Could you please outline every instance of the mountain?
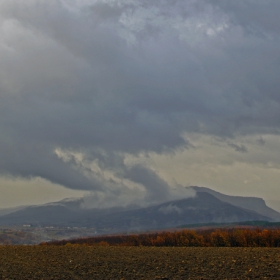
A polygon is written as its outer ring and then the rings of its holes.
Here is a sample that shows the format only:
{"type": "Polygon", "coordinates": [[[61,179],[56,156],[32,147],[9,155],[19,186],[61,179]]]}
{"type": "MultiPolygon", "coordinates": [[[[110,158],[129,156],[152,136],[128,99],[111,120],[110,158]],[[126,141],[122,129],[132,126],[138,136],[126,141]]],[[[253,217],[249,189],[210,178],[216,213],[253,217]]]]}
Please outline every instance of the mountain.
{"type": "Polygon", "coordinates": [[[223,194],[205,187],[201,187],[194,186],[190,187],[188,187],[198,192],[206,192],[214,196],[220,200],[241,208],[253,211],[260,214],[261,215],[271,218],[272,220],[277,222],[280,221],[280,213],[274,210],[267,206],[265,202],[262,198],[252,197],[231,196],[223,194]]]}
{"type": "Polygon", "coordinates": [[[213,223],[232,222],[236,222],[258,220],[271,220],[271,219],[255,212],[237,207],[222,201],[207,192],[198,192],[195,197],[178,200],[164,203],[154,206],[138,209],[112,213],[103,217],[91,218],[84,221],[88,226],[93,224],[100,228],[108,228],[126,230],[132,230],[155,229],[175,227],[182,224],[205,223],[209,222],[213,223]]]}
{"type": "Polygon", "coordinates": [[[15,212],[26,207],[27,206],[18,206],[20,207],[8,208],[4,208],[0,209],[0,216],[3,216],[8,214],[11,213],[15,212]]]}
{"type": "Polygon", "coordinates": [[[99,209],[85,209],[81,207],[83,199],[71,200],[65,200],[55,203],[50,203],[40,206],[31,206],[0,217],[0,225],[15,225],[32,224],[35,226],[58,226],[95,228],[99,232],[115,232],[135,230],[160,229],[174,227],[184,224],[237,222],[259,220],[272,221],[273,219],[250,209],[246,209],[229,203],[218,198],[206,191],[197,191],[196,196],[167,202],[152,206],[143,208],[130,209],[121,207],[117,208],[99,209]]]}

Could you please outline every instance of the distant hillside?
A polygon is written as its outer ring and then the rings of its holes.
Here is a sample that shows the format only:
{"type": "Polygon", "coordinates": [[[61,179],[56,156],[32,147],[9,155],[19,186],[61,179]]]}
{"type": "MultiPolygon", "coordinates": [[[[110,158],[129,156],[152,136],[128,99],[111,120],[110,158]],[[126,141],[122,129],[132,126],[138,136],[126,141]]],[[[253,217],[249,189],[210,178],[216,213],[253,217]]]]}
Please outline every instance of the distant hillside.
{"type": "Polygon", "coordinates": [[[243,228],[262,228],[266,229],[275,228],[280,228],[280,222],[271,222],[258,220],[256,221],[250,221],[238,222],[230,223],[232,222],[224,223],[205,223],[191,224],[181,225],[176,228],[185,228],[192,229],[207,228],[213,229],[224,228],[236,228],[234,227],[243,228]]]}
{"type": "Polygon", "coordinates": [[[26,207],[27,206],[18,206],[20,207],[10,208],[6,208],[0,209],[0,216],[2,216],[18,211],[26,207]]]}
{"type": "Polygon", "coordinates": [[[214,223],[237,222],[259,220],[272,221],[271,218],[260,214],[254,211],[241,208],[221,200],[207,192],[197,192],[196,196],[179,200],[162,203],[158,205],[144,208],[134,209],[119,208],[99,209],[84,209],[79,206],[81,202],[77,203],[74,201],[64,201],[38,206],[27,207],[20,210],[0,217],[0,225],[14,225],[31,224],[43,226],[56,225],[60,226],[83,227],[97,228],[97,231],[115,232],[135,230],[139,231],[149,229],[160,229],[174,227],[184,224],[205,223],[214,223]]]}
{"type": "Polygon", "coordinates": [[[195,190],[197,192],[205,192],[209,193],[214,196],[220,200],[231,204],[235,206],[239,207],[259,213],[259,214],[270,218],[274,221],[280,221],[280,213],[274,210],[267,206],[265,202],[262,198],[250,197],[232,196],[226,195],[204,187],[191,186],[190,188],[195,190]]]}

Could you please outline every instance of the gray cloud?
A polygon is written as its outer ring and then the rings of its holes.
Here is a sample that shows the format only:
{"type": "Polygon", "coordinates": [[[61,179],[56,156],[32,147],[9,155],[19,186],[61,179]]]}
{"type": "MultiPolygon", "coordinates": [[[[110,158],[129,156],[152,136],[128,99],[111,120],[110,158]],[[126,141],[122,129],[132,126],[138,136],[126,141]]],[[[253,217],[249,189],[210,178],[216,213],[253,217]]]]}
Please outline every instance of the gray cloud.
{"type": "Polygon", "coordinates": [[[257,143],[261,145],[265,145],[266,142],[264,138],[263,140],[263,137],[259,137],[261,138],[257,139],[257,143]]]}
{"type": "MultiPolygon", "coordinates": [[[[280,129],[279,64],[280,58],[279,37],[280,23],[277,16],[273,16],[279,5],[276,1],[175,1],[80,1],[60,1],[20,2],[13,0],[3,0],[0,5],[0,59],[1,63],[0,88],[0,173],[29,178],[39,176],[69,188],[102,191],[111,190],[115,180],[126,179],[145,187],[148,195],[155,199],[168,196],[169,185],[149,168],[141,166],[127,167],[124,160],[126,154],[135,155],[142,153],[168,153],[181,147],[192,148],[182,135],[186,133],[210,134],[230,141],[239,135],[279,134],[280,129]],[[54,153],[57,148],[84,154],[83,164],[78,164],[75,160],[64,161],[54,153]],[[84,166],[95,160],[100,168],[110,171],[116,177],[113,181],[84,166]]],[[[247,152],[246,146],[230,144],[236,151],[247,152]]]]}
{"type": "Polygon", "coordinates": [[[248,151],[245,145],[241,144],[243,145],[238,145],[234,143],[228,143],[228,145],[234,149],[236,151],[241,153],[245,153],[248,152],[248,151]]]}
{"type": "Polygon", "coordinates": [[[180,214],[182,213],[182,209],[181,209],[175,205],[169,204],[169,205],[164,207],[163,205],[158,211],[166,215],[166,214],[170,214],[175,212],[176,213],[180,214]]]}
{"type": "Polygon", "coordinates": [[[234,1],[227,1],[219,0],[217,1],[211,1],[213,5],[216,5],[216,7],[224,11],[233,22],[233,24],[240,25],[250,34],[254,36],[262,36],[267,37],[271,34],[275,33],[275,34],[279,35],[279,22],[276,17],[277,11],[280,7],[280,2],[271,0],[265,1],[245,1],[240,0],[234,1]]]}
{"type": "Polygon", "coordinates": [[[153,202],[154,201],[163,201],[169,198],[170,196],[170,189],[169,185],[154,172],[149,169],[142,166],[137,166],[137,165],[132,167],[125,171],[124,177],[131,180],[132,181],[140,184],[146,187],[147,189],[147,193],[146,200],[153,202]]]}

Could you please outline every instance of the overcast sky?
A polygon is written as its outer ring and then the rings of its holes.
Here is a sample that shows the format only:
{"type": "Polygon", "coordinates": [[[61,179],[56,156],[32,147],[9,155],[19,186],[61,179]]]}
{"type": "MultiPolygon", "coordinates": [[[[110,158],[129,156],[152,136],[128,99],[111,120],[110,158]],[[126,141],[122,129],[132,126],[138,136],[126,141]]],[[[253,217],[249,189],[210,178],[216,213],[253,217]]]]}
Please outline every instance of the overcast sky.
{"type": "Polygon", "coordinates": [[[280,200],[279,184],[280,180],[280,20],[280,1],[276,0],[156,0],[1,0],[0,8],[0,208],[19,205],[59,200],[65,197],[86,195],[89,207],[135,203],[147,204],[189,195],[183,187],[192,185],[205,186],[230,195],[258,196],[268,200],[280,200]]]}

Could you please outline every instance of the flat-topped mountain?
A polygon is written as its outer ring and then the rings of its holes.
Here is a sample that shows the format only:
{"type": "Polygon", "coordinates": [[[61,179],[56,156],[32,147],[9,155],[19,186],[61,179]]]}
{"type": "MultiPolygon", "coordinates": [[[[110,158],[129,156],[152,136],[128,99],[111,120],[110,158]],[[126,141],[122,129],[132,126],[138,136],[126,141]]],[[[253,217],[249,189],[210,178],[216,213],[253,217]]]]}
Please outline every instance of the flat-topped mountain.
{"type": "Polygon", "coordinates": [[[99,228],[107,228],[127,230],[128,229],[136,230],[147,229],[155,229],[175,227],[183,224],[206,223],[217,223],[246,221],[257,220],[266,220],[271,221],[271,218],[261,215],[253,211],[240,208],[218,199],[212,195],[206,192],[198,192],[196,196],[179,200],[167,202],[154,206],[132,210],[111,213],[102,217],[90,217],[86,220],[84,222],[86,226],[95,225],[99,228]]]}
{"type": "Polygon", "coordinates": [[[189,187],[197,192],[205,192],[209,193],[214,196],[220,200],[231,204],[235,206],[239,207],[256,212],[260,214],[268,217],[275,221],[280,221],[280,213],[274,210],[267,206],[265,202],[262,198],[252,197],[232,196],[223,194],[208,188],[204,187],[191,186],[193,187],[189,187]]]}
{"type": "Polygon", "coordinates": [[[192,187],[196,192],[196,196],[167,202],[147,207],[129,208],[119,207],[103,209],[94,208],[90,209],[83,208],[83,199],[64,200],[39,206],[29,206],[7,214],[0,216],[0,225],[4,225],[8,226],[15,225],[31,224],[35,226],[60,226],[96,228],[98,230],[106,229],[107,232],[113,232],[135,230],[160,229],[174,227],[184,224],[215,223],[219,223],[240,222],[258,220],[271,221],[280,221],[280,214],[266,206],[264,201],[259,198],[255,198],[237,197],[225,195],[206,188],[192,187]]]}

